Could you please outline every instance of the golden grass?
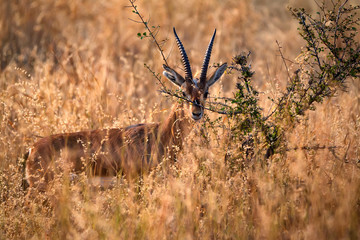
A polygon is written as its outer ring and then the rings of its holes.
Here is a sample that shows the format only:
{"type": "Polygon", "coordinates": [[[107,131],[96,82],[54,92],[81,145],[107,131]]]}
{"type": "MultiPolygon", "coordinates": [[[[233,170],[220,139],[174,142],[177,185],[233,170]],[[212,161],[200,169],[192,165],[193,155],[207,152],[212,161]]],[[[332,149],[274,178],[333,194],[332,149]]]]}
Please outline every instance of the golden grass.
{"type": "MultiPolygon", "coordinates": [[[[127,6],[128,2],[124,0],[94,1],[87,0],[77,1],[63,0],[55,1],[5,0],[0,3],[0,45],[1,49],[0,100],[0,239],[243,239],[356,239],[360,237],[360,85],[358,79],[349,79],[347,91],[327,100],[313,112],[308,112],[293,132],[287,134],[289,148],[322,146],[326,149],[304,149],[288,151],[286,155],[275,155],[266,167],[259,161],[249,162],[241,172],[230,176],[224,161],[224,135],[205,144],[199,137],[200,125],[196,127],[175,164],[164,163],[140,181],[129,183],[121,179],[113,188],[101,191],[90,187],[84,175],[75,183],[70,182],[67,175],[59,176],[50,194],[56,196],[58,203],[55,208],[50,208],[40,200],[25,206],[24,192],[21,187],[22,172],[18,162],[27,149],[42,136],[58,133],[108,127],[121,127],[142,122],[158,121],[165,118],[172,101],[160,95],[156,81],[142,65],[147,63],[157,72],[161,72],[162,59],[151,41],[137,39],[136,34],[143,30],[142,26],[129,20],[136,17],[127,6]]],[[[205,49],[214,28],[218,31],[211,62],[230,62],[233,55],[241,51],[252,51],[256,85],[262,90],[261,99],[280,94],[286,84],[286,72],[277,51],[275,40],[280,42],[287,57],[292,60],[299,54],[302,43],[296,32],[297,24],[286,11],[286,1],[184,1],[151,0],[137,2],[140,12],[151,19],[150,24],[162,26],[157,39],[169,39],[164,48],[171,66],[181,66],[171,29],[175,26],[187,50],[194,72],[199,71],[205,49]]],[[[236,80],[234,76],[228,75],[211,92],[231,96],[236,80]]],[[[316,6],[312,1],[301,1],[307,8],[312,9],[316,6]]],[[[270,109],[270,103],[264,100],[263,109],[270,109]]]]}

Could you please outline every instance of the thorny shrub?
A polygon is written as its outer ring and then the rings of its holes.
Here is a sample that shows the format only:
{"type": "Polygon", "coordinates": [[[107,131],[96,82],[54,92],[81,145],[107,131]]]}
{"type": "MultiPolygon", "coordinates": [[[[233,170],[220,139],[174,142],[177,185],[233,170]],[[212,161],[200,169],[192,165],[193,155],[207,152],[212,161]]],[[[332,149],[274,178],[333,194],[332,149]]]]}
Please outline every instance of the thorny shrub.
{"type": "MultiPolygon", "coordinates": [[[[307,13],[305,9],[296,9],[290,8],[291,13],[299,22],[299,33],[306,43],[301,53],[293,63],[296,69],[293,73],[288,73],[289,79],[287,89],[278,99],[271,99],[276,108],[266,117],[259,105],[259,92],[255,90],[251,80],[254,74],[249,63],[249,54],[243,53],[233,58],[232,64],[229,68],[228,73],[238,75],[237,89],[232,99],[226,98],[220,110],[218,108],[214,110],[227,115],[230,133],[226,148],[233,151],[227,151],[225,158],[230,162],[231,169],[236,166],[240,169],[245,160],[257,159],[265,161],[276,152],[286,152],[286,134],[300,121],[306,110],[315,110],[315,103],[321,103],[325,98],[332,97],[337,91],[346,89],[346,81],[349,77],[358,78],[360,74],[360,44],[357,39],[358,29],[360,22],[359,14],[360,6],[346,6],[347,0],[341,4],[340,0],[329,9],[323,4],[315,17],[307,13]]],[[[279,45],[279,52],[287,69],[287,60],[283,55],[279,45]]],[[[209,126],[214,126],[214,122],[208,121],[209,126]]]]}

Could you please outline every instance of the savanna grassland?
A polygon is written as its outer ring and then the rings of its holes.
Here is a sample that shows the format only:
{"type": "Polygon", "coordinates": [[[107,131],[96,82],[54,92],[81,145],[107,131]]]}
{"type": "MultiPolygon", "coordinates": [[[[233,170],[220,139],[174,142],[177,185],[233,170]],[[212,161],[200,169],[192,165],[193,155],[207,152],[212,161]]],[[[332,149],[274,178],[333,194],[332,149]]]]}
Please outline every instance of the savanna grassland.
{"type": "MultiPolygon", "coordinates": [[[[243,154],[245,142],[239,143],[231,135],[236,125],[237,118],[207,111],[205,120],[195,125],[175,163],[165,161],[154,170],[138,179],[130,181],[120,175],[111,188],[99,189],[90,183],[84,174],[73,183],[66,174],[59,176],[50,191],[32,202],[26,203],[22,182],[23,176],[22,159],[28,148],[42,137],[57,133],[72,132],[90,129],[123,127],[139,123],[150,123],[164,120],[176,99],[160,94],[159,83],[144,63],[157,73],[162,73],[163,60],[151,38],[139,39],[138,34],[145,31],[136,14],[126,0],[91,1],[81,0],[2,0],[0,6],[0,239],[360,239],[360,80],[355,77],[347,77],[342,88],[308,108],[293,121],[269,119],[280,126],[282,143],[265,159],[262,142],[251,145],[251,154],[243,154]],[[47,198],[56,199],[55,207],[48,204],[47,198]]],[[[258,91],[257,98],[265,117],[277,107],[272,100],[281,97],[298,66],[299,54],[304,50],[305,42],[298,33],[299,22],[291,16],[288,6],[305,8],[310,14],[316,14],[319,7],[314,1],[286,1],[190,0],[186,1],[148,0],[135,2],[139,11],[158,32],[156,37],[163,47],[169,65],[181,71],[180,56],[171,30],[175,27],[187,51],[194,73],[200,72],[205,50],[215,27],[217,33],[210,64],[229,62],[239,53],[251,51],[252,84],[258,91]]],[[[211,96],[232,97],[236,91],[236,83],[241,79],[229,71],[210,91],[211,96]]],[[[174,88],[170,83],[164,82],[169,89],[174,88]]],[[[358,34],[353,37],[359,43],[358,34]]]]}

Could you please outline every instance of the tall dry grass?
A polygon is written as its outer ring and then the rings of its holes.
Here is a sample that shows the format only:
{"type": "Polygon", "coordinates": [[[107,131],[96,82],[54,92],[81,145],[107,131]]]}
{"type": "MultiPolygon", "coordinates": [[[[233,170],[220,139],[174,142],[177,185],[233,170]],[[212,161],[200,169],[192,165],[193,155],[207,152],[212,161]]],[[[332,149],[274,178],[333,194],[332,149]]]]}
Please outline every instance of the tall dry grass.
{"type": "MultiPolygon", "coordinates": [[[[0,99],[0,239],[184,239],[355,239],[360,237],[360,85],[358,79],[349,79],[347,92],[340,93],[317,107],[316,111],[307,113],[293,132],[287,134],[289,151],[284,155],[274,155],[268,165],[263,166],[260,161],[248,162],[239,173],[230,175],[224,160],[225,152],[224,148],[225,136],[212,136],[209,143],[198,137],[200,132],[207,131],[198,124],[188,139],[177,164],[164,163],[139,181],[130,182],[120,179],[112,189],[98,190],[90,186],[85,176],[80,176],[77,182],[70,182],[67,175],[59,176],[50,194],[56,196],[58,204],[52,208],[40,200],[25,206],[25,193],[21,187],[22,172],[19,160],[29,147],[41,137],[56,133],[110,127],[121,127],[142,122],[150,122],[164,120],[173,100],[160,96],[155,79],[143,66],[144,62],[161,73],[162,59],[151,41],[137,39],[136,35],[144,29],[128,18],[136,19],[126,0],[92,1],[3,0],[0,4],[0,46],[1,50],[0,99]]],[[[287,74],[278,53],[275,39],[280,42],[284,53],[290,60],[297,56],[303,43],[297,34],[297,23],[287,14],[287,1],[181,1],[137,1],[140,11],[156,26],[162,26],[157,39],[168,39],[165,50],[170,66],[180,66],[180,59],[170,30],[175,26],[187,50],[195,72],[199,71],[205,49],[214,28],[218,31],[211,62],[228,62],[239,51],[252,51],[256,85],[261,89],[264,109],[272,108],[266,97],[279,95],[286,85],[287,74]]],[[[236,80],[232,75],[224,77],[211,91],[231,96],[236,80]]],[[[292,4],[301,5],[315,12],[316,4],[311,1],[293,2],[292,4]]]]}

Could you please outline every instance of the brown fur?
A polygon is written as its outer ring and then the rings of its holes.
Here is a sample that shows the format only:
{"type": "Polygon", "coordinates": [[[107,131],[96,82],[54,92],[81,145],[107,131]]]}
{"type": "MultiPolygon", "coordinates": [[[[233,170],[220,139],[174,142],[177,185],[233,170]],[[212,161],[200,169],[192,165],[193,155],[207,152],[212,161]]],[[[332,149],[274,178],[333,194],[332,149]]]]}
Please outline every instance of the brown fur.
{"type": "Polygon", "coordinates": [[[48,182],[52,180],[57,169],[66,166],[72,172],[76,173],[85,171],[92,176],[114,176],[120,172],[130,177],[135,176],[156,166],[166,154],[174,159],[177,151],[182,147],[183,138],[189,133],[193,121],[186,116],[183,104],[175,104],[169,116],[164,122],[151,124],[141,124],[119,129],[107,129],[59,134],[54,135],[43,138],[34,144],[26,163],[26,172],[27,178],[30,188],[36,189],[40,191],[46,191],[48,182]],[[60,160],[60,164],[55,162],[60,160]]]}

